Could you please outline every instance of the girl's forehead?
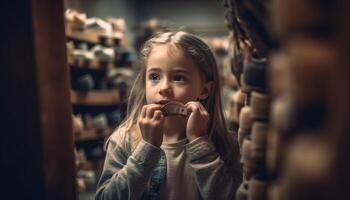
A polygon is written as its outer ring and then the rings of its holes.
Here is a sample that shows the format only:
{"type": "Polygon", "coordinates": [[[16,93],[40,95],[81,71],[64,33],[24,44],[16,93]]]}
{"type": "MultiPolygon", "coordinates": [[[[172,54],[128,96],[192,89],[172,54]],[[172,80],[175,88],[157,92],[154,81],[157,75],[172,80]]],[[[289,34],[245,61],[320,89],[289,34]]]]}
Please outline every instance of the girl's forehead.
{"type": "Polygon", "coordinates": [[[195,65],[195,62],[189,57],[180,49],[173,44],[158,44],[160,45],[155,45],[152,49],[147,59],[147,67],[149,64],[162,63],[170,63],[177,64],[182,65],[180,64],[189,65],[195,65]]]}
{"type": "Polygon", "coordinates": [[[168,44],[158,44],[154,45],[151,51],[151,55],[153,53],[157,53],[162,52],[171,57],[178,56],[183,56],[184,54],[183,50],[179,49],[175,44],[171,43],[166,43],[168,44]]]}
{"type": "Polygon", "coordinates": [[[155,46],[154,46],[148,57],[146,64],[146,71],[153,70],[153,69],[160,70],[173,71],[171,70],[179,71],[183,70],[193,75],[198,74],[203,82],[206,79],[204,73],[200,69],[196,62],[191,58],[184,53],[181,49],[172,44],[160,44],[155,46]]]}

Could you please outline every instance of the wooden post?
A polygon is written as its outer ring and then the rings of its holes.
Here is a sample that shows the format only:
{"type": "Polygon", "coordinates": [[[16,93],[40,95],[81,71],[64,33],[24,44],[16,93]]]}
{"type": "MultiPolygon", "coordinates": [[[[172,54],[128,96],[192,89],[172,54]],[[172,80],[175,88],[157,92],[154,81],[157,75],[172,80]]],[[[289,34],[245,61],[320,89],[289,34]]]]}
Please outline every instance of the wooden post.
{"type": "Polygon", "coordinates": [[[9,199],[64,200],[76,199],[75,188],[75,174],[70,96],[69,91],[69,79],[65,45],[63,1],[55,1],[33,0],[29,1],[13,0],[6,0],[1,2],[2,14],[0,20],[1,24],[0,85],[0,116],[1,134],[0,143],[1,151],[0,164],[2,174],[1,199],[9,199]]]}
{"type": "Polygon", "coordinates": [[[335,24],[334,36],[336,44],[339,50],[339,65],[334,67],[336,71],[334,83],[332,99],[333,99],[332,106],[334,115],[331,126],[332,130],[332,134],[334,134],[336,141],[336,160],[334,172],[334,179],[332,183],[335,188],[335,192],[333,192],[339,196],[334,196],[334,199],[349,199],[350,195],[346,185],[348,185],[350,181],[350,159],[349,155],[350,135],[349,133],[350,127],[349,119],[350,121],[350,94],[349,90],[350,82],[350,59],[349,55],[350,45],[350,40],[349,36],[350,32],[350,22],[348,19],[348,14],[350,7],[350,2],[346,1],[336,0],[333,7],[334,13],[333,15],[335,24]]]}

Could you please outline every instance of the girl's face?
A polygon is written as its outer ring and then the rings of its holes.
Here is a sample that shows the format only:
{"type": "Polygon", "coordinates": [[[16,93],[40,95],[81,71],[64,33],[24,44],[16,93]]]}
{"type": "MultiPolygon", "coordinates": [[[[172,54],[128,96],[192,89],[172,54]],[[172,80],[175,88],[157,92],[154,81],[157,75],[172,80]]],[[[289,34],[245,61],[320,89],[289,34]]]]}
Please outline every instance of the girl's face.
{"type": "Polygon", "coordinates": [[[204,83],[203,76],[194,62],[189,58],[185,56],[181,50],[177,49],[174,45],[166,44],[154,46],[149,55],[146,65],[146,100],[148,105],[154,103],[159,104],[163,104],[169,101],[178,101],[184,104],[190,101],[203,100],[208,96],[208,85],[204,83]]]}

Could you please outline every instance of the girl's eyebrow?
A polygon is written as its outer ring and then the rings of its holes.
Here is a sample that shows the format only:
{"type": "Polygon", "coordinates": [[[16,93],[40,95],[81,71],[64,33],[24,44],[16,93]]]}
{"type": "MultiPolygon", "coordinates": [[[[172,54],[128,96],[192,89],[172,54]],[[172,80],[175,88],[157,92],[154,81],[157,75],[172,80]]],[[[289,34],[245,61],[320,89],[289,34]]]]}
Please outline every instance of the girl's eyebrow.
{"type": "Polygon", "coordinates": [[[161,71],[161,69],[156,67],[149,67],[151,68],[147,69],[147,72],[152,71],[161,71]]]}
{"type": "Polygon", "coordinates": [[[176,69],[172,70],[174,72],[178,72],[188,74],[190,74],[190,72],[186,70],[181,68],[182,69],[178,69],[174,68],[176,69]]]}
{"type": "MultiPolygon", "coordinates": [[[[189,75],[190,73],[188,70],[180,68],[174,68],[176,69],[172,69],[171,72],[179,73],[183,73],[189,75]]],[[[151,72],[153,71],[158,72],[162,71],[160,68],[156,67],[151,67],[145,72],[151,72]]]]}

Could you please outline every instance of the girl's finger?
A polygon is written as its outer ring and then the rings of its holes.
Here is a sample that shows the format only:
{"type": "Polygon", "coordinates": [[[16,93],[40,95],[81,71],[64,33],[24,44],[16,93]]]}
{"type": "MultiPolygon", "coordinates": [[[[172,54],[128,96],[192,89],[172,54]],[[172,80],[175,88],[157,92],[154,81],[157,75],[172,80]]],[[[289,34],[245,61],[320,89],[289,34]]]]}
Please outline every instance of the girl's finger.
{"type": "Polygon", "coordinates": [[[200,111],[201,111],[199,104],[198,104],[195,102],[187,102],[189,103],[185,104],[185,107],[188,108],[191,112],[200,111]]]}
{"type": "Polygon", "coordinates": [[[208,115],[208,112],[205,108],[200,102],[199,105],[202,115],[208,115]]]}
{"type": "Polygon", "coordinates": [[[200,116],[204,117],[208,117],[209,115],[209,114],[202,104],[199,102],[189,102],[188,107],[189,108],[190,108],[192,112],[197,110],[199,112],[197,113],[201,115],[200,116]]]}
{"type": "Polygon", "coordinates": [[[199,102],[197,102],[197,104],[199,107],[201,111],[202,112],[206,112],[206,110],[203,105],[199,102]]]}
{"type": "Polygon", "coordinates": [[[209,113],[207,111],[203,111],[201,114],[203,115],[201,116],[208,117],[209,117],[209,113]]]}
{"type": "Polygon", "coordinates": [[[144,119],[146,116],[146,108],[147,110],[146,106],[143,106],[141,111],[141,115],[144,119]]]}
{"type": "Polygon", "coordinates": [[[189,103],[185,104],[185,108],[189,111],[187,112],[193,112],[194,108],[194,106],[191,102],[187,102],[189,103]]]}
{"type": "Polygon", "coordinates": [[[153,116],[153,115],[152,111],[148,105],[147,104],[147,109],[146,114],[147,118],[152,118],[153,116]]]}
{"type": "Polygon", "coordinates": [[[147,117],[149,118],[153,118],[154,114],[154,113],[156,110],[160,110],[161,106],[156,104],[151,104],[147,106],[147,117]]]}
{"type": "Polygon", "coordinates": [[[157,120],[157,121],[161,119],[162,113],[160,110],[156,110],[154,113],[153,119],[157,120]]]}

